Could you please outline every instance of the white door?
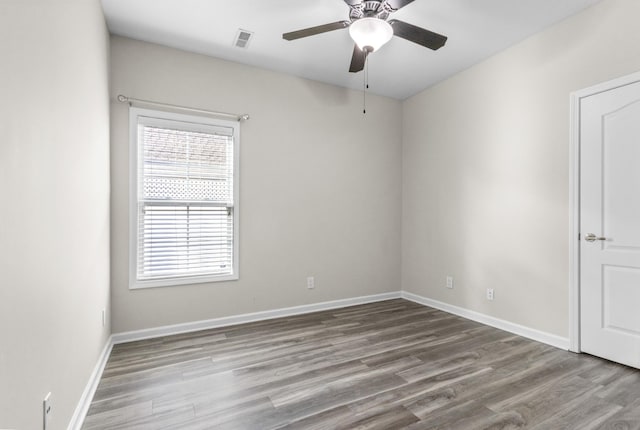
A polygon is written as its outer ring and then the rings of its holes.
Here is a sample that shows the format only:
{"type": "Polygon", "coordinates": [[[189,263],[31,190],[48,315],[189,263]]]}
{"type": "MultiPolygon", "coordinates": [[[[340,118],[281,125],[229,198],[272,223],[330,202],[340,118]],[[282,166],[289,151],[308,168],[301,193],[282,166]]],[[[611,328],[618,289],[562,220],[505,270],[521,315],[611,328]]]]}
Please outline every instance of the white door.
{"type": "Polygon", "coordinates": [[[580,339],[582,351],[640,369],[640,81],[583,98],[580,102],[580,339]]]}

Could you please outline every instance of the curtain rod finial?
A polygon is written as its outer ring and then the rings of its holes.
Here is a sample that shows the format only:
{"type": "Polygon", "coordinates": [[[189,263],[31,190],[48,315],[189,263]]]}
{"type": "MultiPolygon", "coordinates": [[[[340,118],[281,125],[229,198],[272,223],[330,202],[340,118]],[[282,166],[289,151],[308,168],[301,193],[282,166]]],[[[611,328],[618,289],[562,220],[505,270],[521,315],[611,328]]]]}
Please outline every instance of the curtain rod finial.
{"type": "Polygon", "coordinates": [[[128,101],[128,98],[125,96],[121,94],[117,96],[117,100],[120,102],[124,102],[128,101]]]}
{"type": "Polygon", "coordinates": [[[245,115],[241,115],[240,118],[241,120],[245,120],[245,121],[250,119],[250,116],[247,114],[243,114],[245,115]]]}

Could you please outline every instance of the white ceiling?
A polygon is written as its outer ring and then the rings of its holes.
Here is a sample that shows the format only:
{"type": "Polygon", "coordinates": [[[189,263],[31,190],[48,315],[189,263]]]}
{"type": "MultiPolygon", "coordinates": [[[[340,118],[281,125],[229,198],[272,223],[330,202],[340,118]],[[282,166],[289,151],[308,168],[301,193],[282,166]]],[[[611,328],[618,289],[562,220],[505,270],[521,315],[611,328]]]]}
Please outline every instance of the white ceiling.
{"type": "MultiPolygon", "coordinates": [[[[282,39],[282,33],[336,21],[348,19],[349,8],[342,0],[102,0],[108,26],[112,33],[250,65],[283,72],[348,88],[363,89],[363,73],[348,73],[353,46],[347,29],[339,30],[289,42],[282,39]],[[247,49],[236,48],[233,43],[239,28],[255,33],[247,49]]],[[[369,57],[370,92],[399,99],[404,99],[454,74],[599,1],[595,0],[416,0],[395,13],[391,17],[449,36],[447,44],[438,51],[432,51],[403,39],[395,38],[369,57]]]]}

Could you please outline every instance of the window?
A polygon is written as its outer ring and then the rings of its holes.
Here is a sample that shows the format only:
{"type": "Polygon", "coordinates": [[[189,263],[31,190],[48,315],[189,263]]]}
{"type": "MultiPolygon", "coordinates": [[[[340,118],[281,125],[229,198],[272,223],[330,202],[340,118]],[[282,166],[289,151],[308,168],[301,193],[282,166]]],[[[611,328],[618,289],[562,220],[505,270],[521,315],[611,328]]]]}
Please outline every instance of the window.
{"type": "Polygon", "coordinates": [[[137,108],[130,108],[131,201],[130,238],[130,289],[238,279],[238,149],[239,127],[237,122],[137,108]]]}

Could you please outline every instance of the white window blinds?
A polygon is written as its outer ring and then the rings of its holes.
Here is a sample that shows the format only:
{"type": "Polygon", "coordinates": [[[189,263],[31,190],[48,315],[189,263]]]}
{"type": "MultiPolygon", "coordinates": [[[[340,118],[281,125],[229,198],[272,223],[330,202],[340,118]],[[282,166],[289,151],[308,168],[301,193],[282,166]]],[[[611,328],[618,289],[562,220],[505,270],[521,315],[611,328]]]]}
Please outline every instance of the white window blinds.
{"type": "Polygon", "coordinates": [[[142,286],[156,286],[153,281],[161,281],[160,285],[170,285],[177,280],[207,281],[235,275],[235,203],[234,199],[235,173],[234,147],[237,128],[231,125],[226,127],[219,124],[204,123],[136,115],[137,165],[137,179],[136,200],[137,208],[135,240],[135,281],[142,286]]]}

